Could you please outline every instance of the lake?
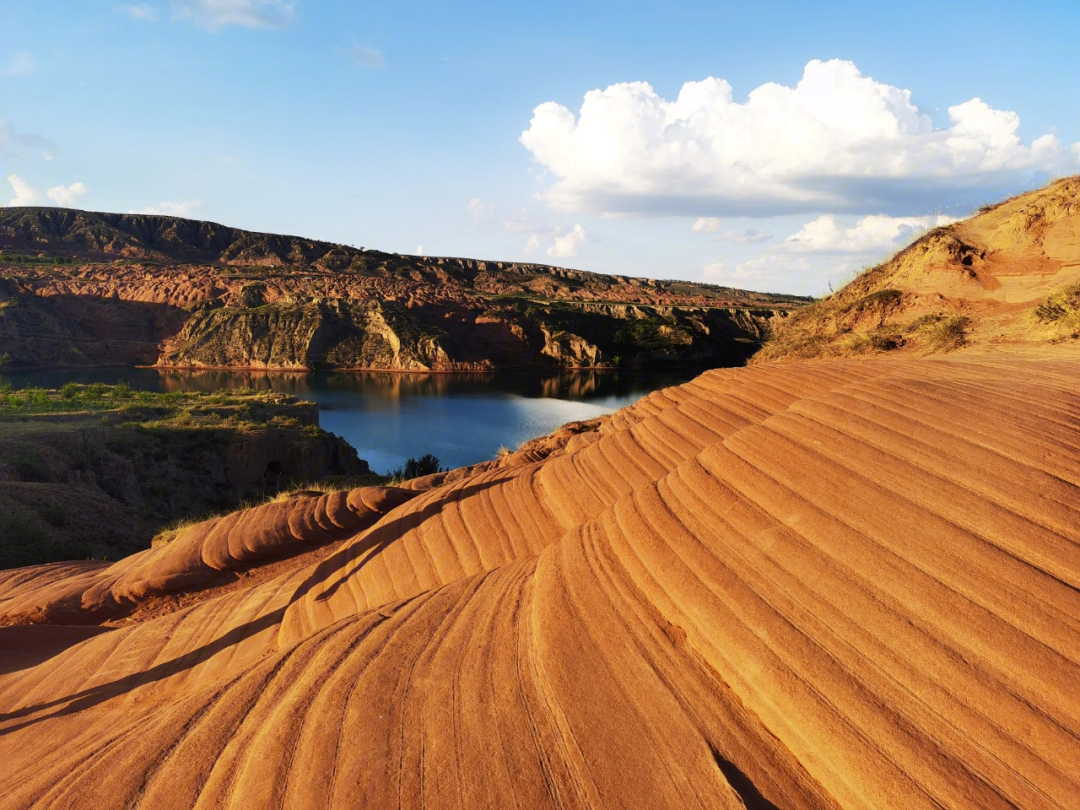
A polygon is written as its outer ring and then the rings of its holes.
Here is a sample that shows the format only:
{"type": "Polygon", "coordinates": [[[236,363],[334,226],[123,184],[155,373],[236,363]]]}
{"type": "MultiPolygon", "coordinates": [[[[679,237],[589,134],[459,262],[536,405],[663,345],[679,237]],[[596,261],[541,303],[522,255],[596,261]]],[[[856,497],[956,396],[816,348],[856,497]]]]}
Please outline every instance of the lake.
{"type": "Polygon", "coordinates": [[[416,374],[332,372],[291,373],[248,371],[186,371],[124,368],[11,371],[0,375],[16,389],[31,386],[58,388],[66,383],[125,382],[134,389],[157,391],[215,391],[222,388],[248,387],[282,392],[319,403],[321,427],[345,438],[374,471],[382,473],[401,466],[407,458],[432,453],[449,469],[494,458],[500,447],[516,448],[521,442],[545,434],[569,421],[593,418],[630,404],[651,391],[690,380],[697,372],[649,372],[594,371],[555,373],[536,371],[502,372],[487,374],[416,374]]]}

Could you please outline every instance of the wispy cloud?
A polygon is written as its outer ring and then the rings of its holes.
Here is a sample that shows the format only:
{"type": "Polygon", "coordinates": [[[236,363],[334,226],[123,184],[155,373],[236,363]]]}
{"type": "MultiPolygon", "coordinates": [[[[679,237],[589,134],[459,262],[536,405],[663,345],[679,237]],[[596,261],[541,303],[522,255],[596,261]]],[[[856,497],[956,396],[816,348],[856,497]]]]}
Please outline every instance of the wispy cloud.
{"type": "Polygon", "coordinates": [[[28,75],[34,72],[37,68],[37,63],[33,56],[26,52],[18,52],[13,54],[5,61],[0,66],[0,77],[9,78],[14,78],[28,75]]]}
{"type": "Polygon", "coordinates": [[[153,20],[157,18],[157,12],[155,8],[146,3],[130,4],[118,6],[117,11],[138,20],[153,20]]]}
{"type": "Polygon", "coordinates": [[[154,206],[149,206],[142,209],[135,213],[154,215],[174,216],[184,218],[192,218],[195,214],[203,205],[202,201],[198,200],[176,201],[164,201],[154,206]]]}
{"type": "Polygon", "coordinates": [[[19,147],[40,151],[46,160],[51,160],[56,151],[56,146],[49,140],[39,135],[17,131],[2,119],[0,119],[0,157],[4,157],[17,152],[19,147]]]}
{"type": "Polygon", "coordinates": [[[491,219],[494,213],[495,207],[495,203],[486,203],[480,198],[473,198],[469,200],[467,207],[469,214],[475,223],[480,223],[491,219]]]}
{"type": "Polygon", "coordinates": [[[294,15],[293,5],[282,0],[181,0],[176,8],[175,18],[190,18],[198,25],[213,31],[229,25],[235,25],[251,28],[283,28],[290,23],[294,15]]]}
{"type": "Polygon", "coordinates": [[[765,241],[772,237],[770,233],[751,228],[741,231],[728,230],[722,236],[723,239],[734,241],[743,244],[754,244],[765,241]]]}
{"type": "Polygon", "coordinates": [[[385,60],[382,53],[378,49],[368,46],[362,46],[354,42],[348,49],[349,58],[356,64],[362,67],[371,68],[380,68],[385,66],[385,60]]]}

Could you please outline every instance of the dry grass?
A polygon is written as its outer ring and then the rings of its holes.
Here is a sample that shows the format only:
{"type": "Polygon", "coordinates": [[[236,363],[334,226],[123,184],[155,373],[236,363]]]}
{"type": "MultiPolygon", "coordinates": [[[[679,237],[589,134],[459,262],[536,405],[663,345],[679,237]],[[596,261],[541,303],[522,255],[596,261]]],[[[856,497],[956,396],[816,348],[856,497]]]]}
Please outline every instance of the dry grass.
{"type": "MultiPolygon", "coordinates": [[[[764,347],[754,359],[754,363],[780,359],[803,359],[875,355],[901,349],[915,350],[924,354],[942,353],[956,350],[967,344],[967,336],[971,323],[969,318],[955,314],[935,313],[899,323],[887,323],[872,329],[856,329],[836,326],[837,318],[832,317],[830,330],[820,329],[820,321],[810,320],[806,327],[794,324],[764,347]]],[[[841,315],[849,314],[860,305],[861,301],[843,308],[841,315]]]]}
{"type": "Polygon", "coordinates": [[[1054,341],[1080,337],[1080,284],[1072,284],[1055,291],[1035,308],[1033,316],[1038,325],[1050,328],[1050,339],[1054,341]]]}

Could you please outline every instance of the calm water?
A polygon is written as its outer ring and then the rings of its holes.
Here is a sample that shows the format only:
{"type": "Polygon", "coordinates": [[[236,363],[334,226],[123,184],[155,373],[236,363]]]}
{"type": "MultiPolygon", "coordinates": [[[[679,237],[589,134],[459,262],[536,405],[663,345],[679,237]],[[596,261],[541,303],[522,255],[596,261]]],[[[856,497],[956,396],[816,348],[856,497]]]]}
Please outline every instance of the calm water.
{"type": "Polygon", "coordinates": [[[592,418],[628,405],[651,391],[691,379],[695,373],[579,372],[552,375],[535,372],[484,374],[412,374],[319,372],[309,373],[194,371],[165,371],[124,368],[120,369],[57,370],[6,372],[0,377],[18,388],[33,386],[57,388],[68,382],[126,382],[134,389],[157,391],[213,391],[223,388],[250,387],[287,393],[319,403],[321,427],[345,438],[378,473],[401,466],[406,458],[433,452],[449,468],[491,459],[502,445],[514,449],[523,441],[548,433],[568,421],[592,418]]]}

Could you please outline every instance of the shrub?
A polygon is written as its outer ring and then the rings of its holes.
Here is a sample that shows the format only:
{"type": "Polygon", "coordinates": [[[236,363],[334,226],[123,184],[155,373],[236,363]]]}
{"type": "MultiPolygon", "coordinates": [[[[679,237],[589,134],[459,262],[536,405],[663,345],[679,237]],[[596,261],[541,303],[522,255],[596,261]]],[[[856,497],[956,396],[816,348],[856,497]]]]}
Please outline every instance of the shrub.
{"type": "Polygon", "coordinates": [[[71,400],[77,398],[79,394],[79,386],[72,382],[67,382],[60,390],[62,398],[66,400],[71,400]]]}
{"type": "Polygon", "coordinates": [[[406,461],[404,467],[390,472],[389,478],[399,481],[404,481],[444,471],[440,465],[440,460],[431,453],[422,456],[418,459],[410,457],[406,461]]]}
{"type": "Polygon", "coordinates": [[[41,507],[38,512],[41,518],[50,525],[56,527],[62,527],[67,525],[68,521],[68,516],[67,511],[55,505],[48,504],[41,507]]]}
{"type": "Polygon", "coordinates": [[[0,567],[5,568],[16,567],[31,564],[40,559],[42,548],[48,545],[49,539],[46,529],[33,514],[18,507],[12,509],[0,511],[0,567]]]}
{"type": "Polygon", "coordinates": [[[951,351],[962,347],[966,342],[966,330],[971,321],[966,316],[945,316],[928,328],[926,336],[928,348],[932,351],[951,351]]]}

